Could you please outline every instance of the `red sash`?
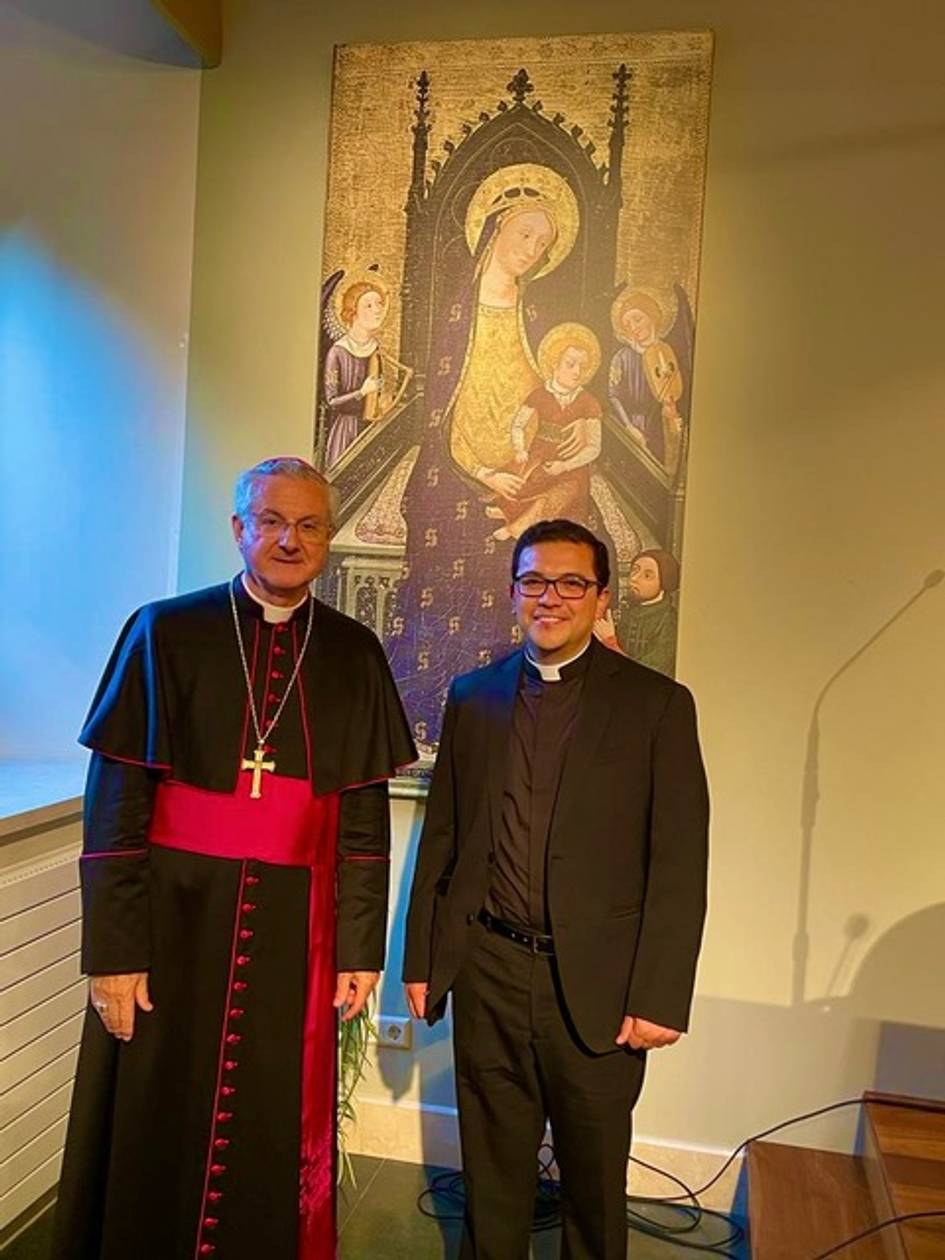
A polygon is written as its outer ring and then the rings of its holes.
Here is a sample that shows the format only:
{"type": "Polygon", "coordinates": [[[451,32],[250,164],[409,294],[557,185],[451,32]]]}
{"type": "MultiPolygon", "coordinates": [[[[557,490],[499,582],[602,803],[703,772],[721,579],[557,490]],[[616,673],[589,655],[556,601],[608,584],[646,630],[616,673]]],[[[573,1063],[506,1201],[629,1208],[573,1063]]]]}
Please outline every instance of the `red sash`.
{"type": "MultiPolygon", "coordinates": [[[[308,933],[308,971],[303,1032],[300,1185],[299,1260],[334,1260],[336,1246],[335,1184],[337,1022],[333,1005],[336,982],[335,940],[336,870],[339,794],[314,797],[309,781],[268,773],[263,777],[261,798],[250,799],[252,772],[241,772],[233,795],[208,791],[168,780],[158,786],[149,835],[151,844],[224,859],[310,867],[311,874],[308,933]]],[[[212,1155],[215,1132],[210,1135],[202,1221],[212,1209],[212,1155]]],[[[213,1114],[234,1108],[221,1092],[225,1085],[221,1074],[213,1114]]],[[[235,912],[235,928],[247,890],[244,866],[235,912]]],[[[239,933],[234,929],[234,959],[239,946],[239,933]]],[[[235,995],[227,993],[227,1012],[236,1000],[235,995]]],[[[231,965],[231,987],[237,969],[231,965]]],[[[227,1032],[223,1025],[221,1049],[227,1032]]]]}

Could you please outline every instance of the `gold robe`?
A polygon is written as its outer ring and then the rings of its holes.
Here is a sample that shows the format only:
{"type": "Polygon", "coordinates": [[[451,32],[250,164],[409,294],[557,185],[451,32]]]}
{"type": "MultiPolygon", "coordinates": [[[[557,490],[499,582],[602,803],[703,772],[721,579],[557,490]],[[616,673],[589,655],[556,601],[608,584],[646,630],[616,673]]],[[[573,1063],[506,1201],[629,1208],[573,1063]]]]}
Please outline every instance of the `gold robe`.
{"type": "Polygon", "coordinates": [[[520,324],[519,306],[501,308],[478,304],[475,326],[463,373],[454,403],[450,439],[450,453],[458,465],[473,477],[479,468],[498,469],[511,462],[514,452],[511,434],[512,420],[524,400],[541,381],[530,354],[520,324]]]}

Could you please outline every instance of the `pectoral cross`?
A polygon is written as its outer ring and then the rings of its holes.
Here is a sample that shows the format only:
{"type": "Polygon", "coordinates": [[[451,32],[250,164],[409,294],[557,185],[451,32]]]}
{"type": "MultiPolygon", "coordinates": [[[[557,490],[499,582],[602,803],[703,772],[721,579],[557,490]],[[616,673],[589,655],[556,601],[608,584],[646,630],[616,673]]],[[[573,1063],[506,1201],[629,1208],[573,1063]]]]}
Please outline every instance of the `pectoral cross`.
{"type": "Polygon", "coordinates": [[[261,745],[256,747],[252,759],[242,758],[241,763],[241,769],[253,771],[252,783],[250,794],[250,799],[260,799],[262,794],[261,789],[262,771],[275,772],[275,760],[264,761],[265,753],[264,749],[261,745]]]}

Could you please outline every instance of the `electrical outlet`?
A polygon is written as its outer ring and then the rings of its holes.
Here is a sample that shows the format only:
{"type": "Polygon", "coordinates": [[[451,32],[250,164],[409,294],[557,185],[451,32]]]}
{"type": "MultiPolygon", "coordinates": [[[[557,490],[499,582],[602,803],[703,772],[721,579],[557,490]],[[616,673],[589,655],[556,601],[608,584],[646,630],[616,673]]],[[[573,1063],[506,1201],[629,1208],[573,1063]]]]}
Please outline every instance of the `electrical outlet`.
{"type": "Polygon", "coordinates": [[[410,1018],[380,1015],[376,1018],[375,1023],[377,1031],[377,1043],[379,1047],[409,1050],[412,1046],[412,1023],[410,1018]]]}

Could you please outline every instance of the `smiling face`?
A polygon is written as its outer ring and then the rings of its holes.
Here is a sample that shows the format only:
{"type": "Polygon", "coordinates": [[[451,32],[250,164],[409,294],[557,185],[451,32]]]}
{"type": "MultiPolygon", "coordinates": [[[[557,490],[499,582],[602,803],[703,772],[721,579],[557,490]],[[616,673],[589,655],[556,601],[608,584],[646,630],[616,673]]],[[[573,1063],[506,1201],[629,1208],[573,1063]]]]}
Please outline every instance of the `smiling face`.
{"type": "Polygon", "coordinates": [[[498,229],[493,248],[493,256],[497,264],[512,277],[519,278],[533,270],[543,259],[555,239],[555,229],[547,212],[543,210],[517,212],[507,218],[498,229]]]}
{"type": "MultiPolygon", "coordinates": [[[[588,643],[592,635],[595,621],[603,616],[609,604],[609,591],[600,592],[596,585],[590,585],[580,600],[563,600],[550,585],[539,598],[522,596],[513,586],[513,607],[518,624],[522,630],[530,653],[536,661],[551,664],[565,661],[578,654],[588,643]]],[[[519,558],[516,577],[532,574],[548,579],[573,575],[595,583],[594,556],[592,548],[586,544],[563,541],[548,541],[524,548],[519,558]]]]}
{"type": "Polygon", "coordinates": [[[249,585],[262,600],[283,606],[290,606],[300,601],[307,592],[309,584],[323,569],[327,559],[330,534],[330,505],[327,487],[304,478],[274,475],[261,477],[256,482],[250,509],[245,520],[235,514],[232,518],[233,533],[243,560],[249,585]]]}
{"type": "Polygon", "coordinates": [[[555,381],[564,391],[573,391],[587,379],[590,365],[590,357],[586,349],[574,346],[570,346],[565,349],[557,363],[554,374],[555,381]]]}

